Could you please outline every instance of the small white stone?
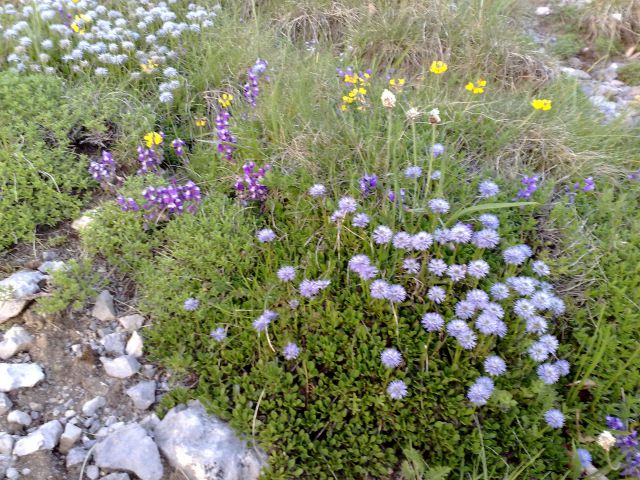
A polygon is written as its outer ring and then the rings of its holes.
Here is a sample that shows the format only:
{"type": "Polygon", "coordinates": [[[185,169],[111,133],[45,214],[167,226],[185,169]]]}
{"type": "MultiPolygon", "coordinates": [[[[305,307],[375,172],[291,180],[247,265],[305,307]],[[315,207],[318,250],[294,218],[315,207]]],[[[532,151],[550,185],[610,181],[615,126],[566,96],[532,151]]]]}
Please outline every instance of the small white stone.
{"type": "Polygon", "coordinates": [[[67,453],[80,438],[82,435],[82,430],[78,427],[68,422],[64,431],[60,438],[59,449],[60,453],[67,453]]]}
{"type": "Polygon", "coordinates": [[[99,320],[106,321],[111,321],[116,320],[116,315],[115,308],[113,302],[113,298],[109,291],[104,290],[97,296],[96,302],[92,311],[92,316],[99,320]]]}
{"type": "Polygon", "coordinates": [[[123,355],[125,350],[124,335],[116,332],[106,335],[102,338],[101,342],[104,347],[106,352],[116,355],[123,355]]]}
{"type": "Polygon", "coordinates": [[[108,375],[115,378],[127,378],[138,372],[140,368],[140,364],[134,356],[126,355],[113,359],[102,357],[100,359],[107,374],[108,375]]]}
{"type": "Polygon", "coordinates": [[[87,477],[91,480],[96,480],[99,478],[100,474],[99,469],[98,467],[94,465],[90,465],[85,469],[85,473],[87,477]]]}
{"type": "Polygon", "coordinates": [[[129,316],[120,317],[118,320],[124,329],[129,332],[132,332],[141,328],[144,322],[144,317],[138,314],[128,315],[129,316]]]}
{"type": "Polygon", "coordinates": [[[0,392],[8,392],[19,388],[32,387],[42,380],[44,379],[44,373],[39,365],[35,364],[16,364],[0,363],[0,392]]]}
{"type": "Polygon", "coordinates": [[[63,270],[67,270],[68,268],[64,261],[46,261],[39,266],[38,269],[40,272],[48,274],[56,271],[63,270]]]}
{"type": "Polygon", "coordinates": [[[106,399],[102,396],[98,396],[84,403],[82,407],[82,413],[86,416],[91,416],[95,415],[98,410],[106,405],[106,399]]]}
{"type": "Polygon", "coordinates": [[[5,476],[7,480],[15,480],[19,478],[20,474],[16,468],[11,467],[6,470],[5,476]]]}
{"type": "Polygon", "coordinates": [[[57,444],[63,430],[62,426],[58,420],[53,420],[42,425],[36,430],[25,437],[21,438],[15,445],[13,452],[14,455],[21,456],[25,456],[40,450],[52,450],[57,444]]]}
{"type": "Polygon", "coordinates": [[[30,301],[32,295],[37,294],[40,290],[39,282],[45,277],[42,273],[35,271],[19,271],[0,281],[0,324],[9,319],[14,317],[20,313],[30,301]]]}
{"type": "Polygon", "coordinates": [[[9,398],[5,393],[1,392],[0,393],[0,415],[3,415],[9,411],[13,405],[13,404],[9,398]]]}
{"type": "Polygon", "coordinates": [[[27,468],[25,468],[21,471],[22,475],[27,476],[31,474],[31,469],[27,468]]]}
{"type": "Polygon", "coordinates": [[[541,7],[537,7],[535,13],[539,16],[547,16],[551,14],[551,8],[548,6],[539,6],[541,7]]]}
{"type": "Polygon", "coordinates": [[[14,410],[9,413],[7,417],[8,422],[24,426],[28,426],[31,424],[32,420],[31,416],[27,413],[19,410],[14,410]]]}
{"type": "Polygon", "coordinates": [[[14,326],[5,333],[0,345],[0,359],[5,360],[9,359],[17,353],[27,349],[33,340],[33,337],[22,327],[18,326],[14,326]]]}
{"type": "Polygon", "coordinates": [[[87,450],[81,447],[77,447],[71,449],[68,453],[66,459],[66,465],[68,469],[73,466],[78,465],[83,463],[85,459],[87,454],[87,450]]]}
{"type": "Polygon", "coordinates": [[[126,353],[133,356],[137,358],[141,357],[143,354],[143,341],[141,336],[137,332],[133,332],[126,346],[126,353]]]}
{"type": "Polygon", "coordinates": [[[11,455],[13,448],[14,444],[14,440],[12,436],[5,432],[0,432],[0,455],[11,455]]]}
{"type": "Polygon", "coordinates": [[[141,410],[145,410],[151,406],[155,401],[155,396],[156,382],[152,380],[150,381],[143,381],[133,386],[126,390],[126,394],[131,398],[136,408],[141,410]]]}

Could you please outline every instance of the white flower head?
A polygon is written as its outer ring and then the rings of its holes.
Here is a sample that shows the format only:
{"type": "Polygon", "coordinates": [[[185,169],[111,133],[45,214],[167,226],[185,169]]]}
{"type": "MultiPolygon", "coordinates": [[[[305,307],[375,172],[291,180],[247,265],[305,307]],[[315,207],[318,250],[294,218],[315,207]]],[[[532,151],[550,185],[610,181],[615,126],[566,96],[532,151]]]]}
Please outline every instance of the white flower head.
{"type": "Polygon", "coordinates": [[[394,94],[390,91],[388,89],[384,89],[383,94],[382,92],[381,99],[382,103],[385,108],[394,108],[396,104],[396,98],[394,94]]]}
{"type": "Polygon", "coordinates": [[[615,437],[608,431],[606,430],[599,434],[596,440],[597,444],[601,447],[606,451],[609,451],[611,447],[615,445],[616,441],[615,437]]]}

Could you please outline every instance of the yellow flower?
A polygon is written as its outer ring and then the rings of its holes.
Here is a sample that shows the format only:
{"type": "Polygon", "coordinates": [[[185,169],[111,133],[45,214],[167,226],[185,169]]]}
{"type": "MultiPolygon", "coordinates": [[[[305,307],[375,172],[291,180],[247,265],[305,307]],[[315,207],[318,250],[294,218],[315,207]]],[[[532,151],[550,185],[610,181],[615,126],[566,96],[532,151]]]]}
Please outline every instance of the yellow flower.
{"type": "Polygon", "coordinates": [[[465,85],[466,89],[474,94],[479,94],[484,93],[484,88],[482,87],[486,86],[486,81],[481,79],[474,83],[472,81],[465,85]]]}
{"type": "Polygon", "coordinates": [[[389,81],[389,85],[394,86],[402,86],[405,84],[405,80],[404,78],[400,78],[398,79],[390,79],[389,81]]]}
{"type": "Polygon", "coordinates": [[[534,99],[531,103],[532,107],[537,110],[542,110],[546,111],[551,109],[552,108],[552,104],[551,100],[545,99],[534,99]]]}
{"type": "Polygon", "coordinates": [[[344,82],[348,83],[355,84],[360,80],[359,76],[356,74],[351,75],[347,74],[344,77],[344,82]]]}
{"type": "Polygon", "coordinates": [[[441,74],[447,71],[448,67],[448,66],[445,62],[441,61],[433,61],[430,67],[430,71],[435,74],[441,74]]]}
{"type": "Polygon", "coordinates": [[[219,104],[224,108],[228,108],[230,106],[233,99],[233,95],[227,93],[223,93],[218,100],[219,104]]]}
{"type": "Polygon", "coordinates": [[[195,125],[198,127],[205,127],[207,124],[207,118],[203,117],[201,118],[196,118],[195,121],[195,125]]]}
{"type": "Polygon", "coordinates": [[[396,103],[396,98],[394,94],[390,91],[386,89],[385,88],[381,96],[381,101],[384,107],[387,108],[391,108],[395,107],[396,103]]]}
{"type": "Polygon", "coordinates": [[[358,93],[362,95],[366,95],[367,94],[367,90],[365,88],[361,87],[358,88],[358,93]]]}
{"type": "Polygon", "coordinates": [[[150,58],[149,61],[145,64],[141,64],[141,69],[142,69],[144,73],[148,74],[153,72],[158,66],[159,65],[152,60],[150,58]]]}
{"type": "Polygon", "coordinates": [[[71,24],[70,27],[74,32],[81,35],[85,33],[85,31],[82,27],[81,29],[78,24],[74,22],[74,23],[71,24]]]}
{"type": "Polygon", "coordinates": [[[91,18],[88,16],[84,14],[79,14],[75,16],[75,20],[76,22],[80,22],[81,21],[85,23],[89,23],[91,22],[91,18]]]}
{"type": "Polygon", "coordinates": [[[347,106],[346,104],[342,104],[341,107],[341,111],[343,111],[343,112],[347,110],[347,106]]]}
{"type": "Polygon", "coordinates": [[[153,146],[162,144],[163,140],[163,139],[162,135],[156,132],[149,132],[144,136],[144,140],[145,140],[148,148],[152,148],[153,146]]]}

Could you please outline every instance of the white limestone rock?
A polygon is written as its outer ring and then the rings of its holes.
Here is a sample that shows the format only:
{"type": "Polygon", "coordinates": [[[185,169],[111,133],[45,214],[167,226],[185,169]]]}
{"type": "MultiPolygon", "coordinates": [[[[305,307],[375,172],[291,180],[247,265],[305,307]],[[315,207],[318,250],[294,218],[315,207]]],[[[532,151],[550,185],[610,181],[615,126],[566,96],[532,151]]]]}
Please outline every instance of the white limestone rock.
{"type": "Polygon", "coordinates": [[[0,363],[0,392],[9,392],[21,388],[32,387],[45,378],[44,372],[41,367],[35,363],[27,364],[18,364],[0,363]]]}
{"type": "Polygon", "coordinates": [[[23,456],[29,455],[40,450],[52,450],[57,444],[63,431],[61,423],[57,420],[53,420],[42,425],[37,430],[22,438],[16,442],[13,452],[14,455],[23,456]]]}
{"type": "Polygon", "coordinates": [[[0,324],[20,314],[31,299],[31,296],[39,292],[40,288],[39,283],[44,279],[45,275],[37,271],[19,271],[0,281],[0,324]]]}
{"type": "Polygon", "coordinates": [[[127,354],[137,358],[141,357],[143,354],[143,342],[142,338],[137,331],[134,331],[131,336],[126,346],[126,352],[127,354]]]}
{"type": "Polygon", "coordinates": [[[0,359],[7,360],[19,352],[28,349],[34,338],[22,327],[18,326],[12,326],[4,335],[0,344],[0,359]]]}
{"type": "Polygon", "coordinates": [[[121,379],[128,378],[138,372],[141,366],[134,356],[125,355],[112,359],[101,357],[100,359],[104,367],[107,374],[112,377],[121,379]]]}
{"type": "Polygon", "coordinates": [[[104,289],[97,297],[96,302],[92,311],[92,316],[102,321],[111,321],[116,320],[116,313],[113,301],[113,298],[110,292],[104,289]]]}
{"type": "Polygon", "coordinates": [[[156,382],[151,380],[152,381],[143,381],[133,386],[126,390],[126,394],[131,398],[136,408],[141,410],[145,410],[151,406],[155,401],[156,382]]]}

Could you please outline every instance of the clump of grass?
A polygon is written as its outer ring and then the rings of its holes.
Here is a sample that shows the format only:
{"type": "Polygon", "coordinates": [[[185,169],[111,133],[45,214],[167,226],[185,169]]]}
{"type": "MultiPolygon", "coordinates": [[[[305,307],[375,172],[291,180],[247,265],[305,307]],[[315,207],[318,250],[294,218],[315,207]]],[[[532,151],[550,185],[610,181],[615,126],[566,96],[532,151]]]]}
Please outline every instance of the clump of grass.
{"type": "Polygon", "coordinates": [[[622,81],[629,85],[640,85],[640,63],[629,63],[619,68],[618,73],[618,78],[622,81]]]}

